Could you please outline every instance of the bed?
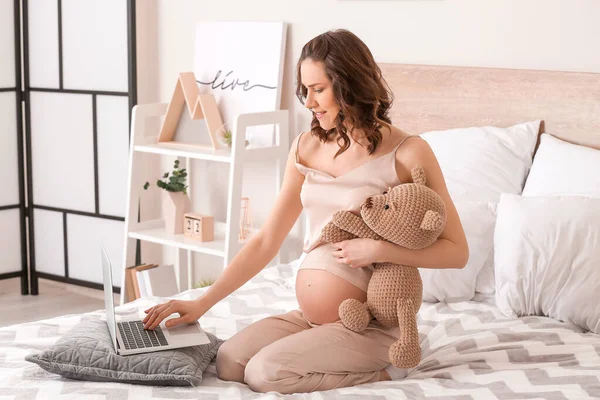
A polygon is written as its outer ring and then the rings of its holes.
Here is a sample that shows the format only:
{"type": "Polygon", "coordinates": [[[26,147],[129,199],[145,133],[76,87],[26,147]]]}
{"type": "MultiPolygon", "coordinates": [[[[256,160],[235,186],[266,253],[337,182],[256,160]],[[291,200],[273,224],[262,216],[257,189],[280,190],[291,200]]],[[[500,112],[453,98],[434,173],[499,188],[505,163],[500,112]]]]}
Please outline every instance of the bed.
{"type": "MultiPolygon", "coordinates": [[[[323,392],[285,396],[294,399],[359,399],[371,398],[396,399],[600,399],[600,336],[574,324],[543,316],[507,317],[496,307],[494,294],[479,294],[469,301],[424,303],[417,315],[422,348],[422,361],[404,380],[381,382],[323,392]]],[[[600,77],[596,74],[565,72],[510,70],[483,68],[381,64],[382,70],[397,98],[392,113],[394,123],[416,134],[437,129],[487,125],[508,126],[521,121],[543,119],[542,129],[570,142],[600,149],[600,77]]],[[[214,362],[209,366],[200,387],[165,387],[79,381],[61,378],[25,361],[25,355],[43,350],[85,318],[103,315],[103,309],[90,313],[64,316],[0,328],[0,397],[23,399],[107,398],[112,399],[154,398],[159,399],[187,398],[230,399],[280,398],[276,393],[262,394],[254,393],[245,385],[217,380],[214,362]]],[[[268,267],[237,291],[219,303],[199,320],[203,328],[225,340],[249,324],[265,317],[297,308],[294,292],[294,278],[298,261],[268,267]]],[[[116,309],[121,311],[140,310],[167,299],[150,297],[139,299],[116,309]]],[[[179,299],[192,299],[201,295],[205,289],[193,289],[172,297],[179,299]]]]}
{"type": "MultiPolygon", "coordinates": [[[[482,298],[475,301],[455,303],[424,303],[419,313],[419,327],[423,351],[421,363],[403,381],[381,382],[311,394],[286,396],[290,398],[317,399],[360,398],[417,399],[591,399],[600,397],[600,336],[584,332],[575,326],[545,317],[505,318],[494,306],[492,298],[482,298]]],[[[69,380],[47,372],[23,359],[29,352],[41,350],[55,341],[87,315],[102,315],[102,310],[89,314],[67,315],[50,319],[14,325],[0,329],[0,394],[9,398],[32,399],[102,398],[119,399],[150,398],[154,399],[197,398],[250,399],[260,397],[245,385],[220,381],[216,377],[214,362],[207,369],[202,385],[194,388],[154,387],[116,383],[103,383],[69,380]]],[[[292,285],[296,262],[268,268],[206,314],[199,320],[205,329],[221,338],[227,338],[249,324],[266,316],[284,312],[297,307],[292,285]]],[[[118,308],[142,308],[165,299],[155,298],[142,298],[118,308]]],[[[174,297],[180,299],[192,299],[200,295],[204,289],[193,289],[174,297]]],[[[280,395],[268,394],[263,398],[276,398],[280,395]]]]}

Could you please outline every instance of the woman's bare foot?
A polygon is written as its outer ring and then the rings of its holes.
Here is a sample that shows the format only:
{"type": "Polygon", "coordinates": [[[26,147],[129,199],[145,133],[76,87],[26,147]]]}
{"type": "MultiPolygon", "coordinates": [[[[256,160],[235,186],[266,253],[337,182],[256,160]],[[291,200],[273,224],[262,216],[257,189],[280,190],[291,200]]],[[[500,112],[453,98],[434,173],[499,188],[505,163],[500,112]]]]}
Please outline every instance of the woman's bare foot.
{"type": "Polygon", "coordinates": [[[388,381],[392,379],[385,369],[380,371],[380,376],[379,381],[388,381]]]}

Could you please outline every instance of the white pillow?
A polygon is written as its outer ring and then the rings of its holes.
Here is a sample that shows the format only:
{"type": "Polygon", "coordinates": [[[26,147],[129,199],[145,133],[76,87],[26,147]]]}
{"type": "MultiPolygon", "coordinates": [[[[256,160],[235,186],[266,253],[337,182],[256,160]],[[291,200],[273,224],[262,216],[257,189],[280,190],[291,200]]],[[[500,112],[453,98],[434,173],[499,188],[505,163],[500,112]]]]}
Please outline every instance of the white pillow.
{"type": "MultiPolygon", "coordinates": [[[[473,200],[497,202],[501,193],[509,193],[520,194],[525,180],[530,168],[541,121],[531,121],[507,128],[491,127],[479,127],[461,128],[442,131],[433,131],[424,133],[420,136],[427,141],[435,154],[445,178],[449,193],[454,201],[473,200]]],[[[487,294],[494,294],[494,286],[493,259],[491,255],[476,279],[476,291],[487,294]]],[[[438,288],[434,299],[454,291],[453,281],[445,281],[447,288],[443,290],[438,288]]],[[[474,245],[470,245],[470,252],[474,252],[474,245]]],[[[492,247],[491,238],[486,247],[492,247]]],[[[465,273],[463,269],[454,273],[465,273]]]]}
{"type": "Polygon", "coordinates": [[[483,294],[490,295],[495,293],[495,286],[494,263],[494,251],[493,246],[489,255],[480,272],[477,277],[475,289],[475,292],[483,294]]]}
{"type": "Polygon", "coordinates": [[[600,334],[600,199],[576,196],[536,197],[524,197],[504,194],[498,206],[494,240],[496,288],[496,304],[499,310],[507,316],[541,315],[571,323],[600,334]]]}
{"type": "Polygon", "coordinates": [[[490,127],[475,127],[454,129],[443,131],[433,131],[424,133],[420,136],[427,141],[435,154],[445,178],[450,195],[455,200],[498,201],[501,193],[521,194],[525,179],[531,166],[533,153],[539,132],[540,120],[516,125],[508,128],[490,127]]]}
{"type": "Polygon", "coordinates": [[[465,232],[469,248],[469,259],[466,266],[462,269],[443,269],[421,268],[419,270],[423,283],[423,301],[430,302],[436,302],[440,301],[451,302],[470,300],[475,294],[476,281],[478,275],[489,256],[493,245],[493,237],[495,218],[495,202],[482,202],[458,201],[455,205],[465,232]]]}
{"type": "Polygon", "coordinates": [[[594,197],[600,197],[600,150],[573,144],[566,142],[548,134],[542,134],[540,144],[534,158],[532,167],[523,191],[523,196],[558,195],[580,195],[594,197]]]}

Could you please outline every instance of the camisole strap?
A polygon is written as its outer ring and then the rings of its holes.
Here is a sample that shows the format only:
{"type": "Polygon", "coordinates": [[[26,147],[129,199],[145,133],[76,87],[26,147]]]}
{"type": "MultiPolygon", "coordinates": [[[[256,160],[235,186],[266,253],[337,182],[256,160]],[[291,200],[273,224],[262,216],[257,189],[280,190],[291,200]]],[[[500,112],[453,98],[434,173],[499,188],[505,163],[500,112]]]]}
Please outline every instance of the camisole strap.
{"type": "Polygon", "coordinates": [[[298,137],[298,139],[296,143],[296,147],[295,156],[296,163],[299,163],[299,144],[302,136],[304,132],[302,132],[298,137]]]}
{"type": "Polygon", "coordinates": [[[392,152],[393,153],[395,154],[399,147],[407,140],[414,137],[421,137],[418,135],[410,135],[406,137],[398,143],[392,152]]]}

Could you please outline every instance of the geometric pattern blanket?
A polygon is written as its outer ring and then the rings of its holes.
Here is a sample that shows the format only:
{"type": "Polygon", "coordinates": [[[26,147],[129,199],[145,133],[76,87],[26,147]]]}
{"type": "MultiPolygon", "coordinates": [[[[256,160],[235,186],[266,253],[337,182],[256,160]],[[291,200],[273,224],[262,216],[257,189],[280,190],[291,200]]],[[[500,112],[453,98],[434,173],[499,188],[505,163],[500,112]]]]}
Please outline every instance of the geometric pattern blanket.
{"type": "MultiPolygon", "coordinates": [[[[423,303],[418,315],[418,321],[423,360],[403,380],[373,383],[323,392],[283,396],[273,393],[263,394],[255,393],[243,384],[222,381],[216,378],[214,360],[208,368],[200,387],[167,387],[70,380],[45,371],[24,359],[27,354],[42,351],[88,315],[104,315],[103,310],[82,314],[64,316],[0,328],[0,399],[36,400],[41,399],[255,399],[342,399],[353,400],[376,399],[433,399],[437,400],[498,399],[550,399],[555,400],[600,399],[600,335],[586,332],[571,324],[544,317],[505,318],[491,303],[468,301],[456,303],[423,303]]],[[[219,303],[199,320],[203,328],[224,340],[251,323],[267,316],[282,313],[298,307],[293,288],[294,265],[282,264],[264,270],[230,296],[219,303]]],[[[146,297],[116,308],[122,312],[132,310],[139,313],[148,306],[162,302],[166,298],[146,297]]],[[[194,299],[206,289],[193,289],[171,298],[194,299]]]]}

